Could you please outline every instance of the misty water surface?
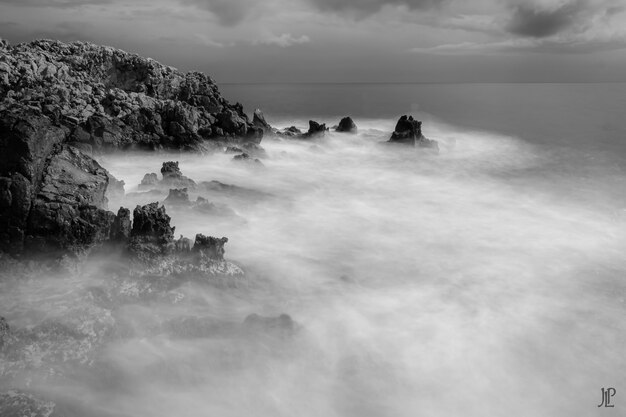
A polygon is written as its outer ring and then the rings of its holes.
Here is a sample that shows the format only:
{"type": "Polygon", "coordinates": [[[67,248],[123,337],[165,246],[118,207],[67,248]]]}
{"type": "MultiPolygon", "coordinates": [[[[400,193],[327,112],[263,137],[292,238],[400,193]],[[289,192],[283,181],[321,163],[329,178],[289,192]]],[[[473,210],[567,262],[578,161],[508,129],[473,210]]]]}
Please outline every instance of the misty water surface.
{"type": "MultiPolygon", "coordinates": [[[[100,157],[100,163],[125,182],[131,194],[146,172],[158,172],[163,161],[177,159],[184,174],[199,182],[215,180],[260,192],[233,196],[207,192],[190,193],[231,206],[237,216],[213,216],[185,210],[168,210],[177,234],[227,236],[226,257],[240,264],[248,275],[231,283],[191,282],[144,299],[131,278],[106,276],[106,260],[52,276],[26,270],[20,276],[3,277],[0,304],[8,321],[17,328],[56,322],[94,334],[85,344],[66,346],[75,356],[63,362],[45,355],[46,343],[37,341],[26,370],[4,372],[3,387],[25,387],[60,404],[67,415],[99,416],[530,416],[600,415],[600,387],[626,387],[624,300],[626,207],[622,204],[624,177],[604,156],[525,142],[518,138],[430,123],[424,132],[441,144],[438,156],[415,149],[380,146],[393,128],[393,120],[357,119],[359,135],[332,133],[319,142],[264,139],[264,167],[233,162],[230,154],[131,154],[100,157]],[[240,325],[251,312],[267,316],[288,313],[299,326],[294,332],[256,332],[240,325]],[[585,175],[571,175],[577,163],[585,175]]],[[[165,193],[111,201],[111,209],[164,199],[165,193]]],[[[306,126],[306,120],[276,120],[273,124],[306,126]]],[[[53,330],[48,337],[52,347],[59,343],[53,330]]]]}

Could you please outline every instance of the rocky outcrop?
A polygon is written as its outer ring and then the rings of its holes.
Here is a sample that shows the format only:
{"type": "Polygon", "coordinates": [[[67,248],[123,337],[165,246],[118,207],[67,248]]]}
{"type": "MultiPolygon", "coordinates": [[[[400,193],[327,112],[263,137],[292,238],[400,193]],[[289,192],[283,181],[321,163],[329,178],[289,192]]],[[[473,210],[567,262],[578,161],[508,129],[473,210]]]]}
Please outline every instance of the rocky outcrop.
{"type": "Polygon", "coordinates": [[[165,207],[161,206],[157,203],[153,203],[143,206],[138,206],[133,210],[133,217],[132,228],[130,232],[129,249],[132,254],[141,259],[146,260],[169,254],[174,248],[174,234],[175,228],[170,226],[171,219],[166,213],[165,207]]]}
{"type": "Polygon", "coordinates": [[[327,129],[325,124],[321,124],[315,121],[311,120],[309,122],[309,129],[305,135],[303,136],[310,137],[314,137],[323,136],[328,129],[327,129]]]}
{"type": "Polygon", "coordinates": [[[110,239],[114,244],[123,244],[130,241],[131,234],[132,228],[132,224],[130,214],[130,210],[121,206],[114,220],[111,228],[110,239]]]}
{"type": "Polygon", "coordinates": [[[421,130],[422,122],[416,120],[411,116],[403,115],[398,121],[391,137],[388,142],[391,143],[408,145],[434,149],[438,151],[438,144],[435,140],[430,140],[424,137],[421,130]]]}
{"type": "Polygon", "coordinates": [[[252,124],[256,127],[262,129],[264,133],[271,133],[272,129],[268,122],[266,120],[263,113],[260,109],[256,109],[253,114],[253,119],[252,124]]]}
{"type": "Polygon", "coordinates": [[[356,133],[357,131],[357,127],[353,120],[349,117],[346,117],[342,118],[339,124],[336,128],[335,131],[340,132],[352,133],[356,133]]]}
{"type": "Polygon", "coordinates": [[[150,59],[112,48],[83,42],[64,43],[50,40],[39,40],[13,46],[5,45],[0,51],[0,114],[10,111],[21,113],[33,112],[47,116],[66,131],[69,141],[89,145],[96,149],[137,147],[142,148],[196,148],[202,140],[245,141],[260,142],[266,127],[251,123],[240,104],[232,105],[222,97],[215,82],[208,76],[198,72],[184,73],[150,59]]]}
{"type": "Polygon", "coordinates": [[[95,160],[65,143],[66,129],[55,124],[49,117],[33,111],[22,112],[13,109],[4,113],[0,121],[0,249],[13,253],[19,253],[26,249],[48,252],[60,250],[73,250],[99,243],[108,237],[109,228],[114,216],[106,211],[107,200],[105,195],[109,182],[108,173],[95,160]]]}
{"type": "Polygon", "coordinates": [[[219,260],[223,260],[225,251],[223,246],[228,242],[228,238],[224,237],[220,238],[208,237],[202,234],[198,234],[197,233],[192,251],[201,257],[206,259],[219,260]]]}
{"type": "MultiPolygon", "coordinates": [[[[46,39],[12,46],[0,41],[0,250],[18,254],[27,249],[48,252],[79,251],[110,239],[116,216],[107,210],[107,197],[123,197],[124,186],[91,158],[92,152],[110,149],[142,148],[151,149],[163,148],[198,149],[204,141],[234,141],[245,147],[248,142],[257,147],[267,127],[250,122],[239,103],[234,105],[224,100],[212,78],[197,72],[183,73],[152,60],[111,48],[82,42],[65,43],[46,39]]],[[[164,186],[179,188],[196,186],[194,182],[181,174],[177,167],[169,166],[164,173],[164,186]]],[[[143,179],[144,186],[151,186],[159,180],[152,174],[143,179]]],[[[116,222],[115,240],[126,235],[116,222]]]]}

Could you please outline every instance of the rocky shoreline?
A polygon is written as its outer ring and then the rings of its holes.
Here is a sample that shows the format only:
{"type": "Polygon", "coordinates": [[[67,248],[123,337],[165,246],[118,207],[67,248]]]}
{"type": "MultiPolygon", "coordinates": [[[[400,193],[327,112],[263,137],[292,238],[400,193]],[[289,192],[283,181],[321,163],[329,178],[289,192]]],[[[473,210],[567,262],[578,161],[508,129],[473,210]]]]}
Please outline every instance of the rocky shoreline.
{"type": "MultiPolygon", "coordinates": [[[[209,76],[196,72],[184,73],[150,59],[112,48],[83,42],[64,43],[50,40],[39,40],[14,46],[0,40],[0,250],[16,255],[49,253],[54,254],[77,253],[120,238],[111,228],[120,221],[108,208],[108,195],[123,192],[123,183],[113,177],[92,158],[94,154],[116,150],[145,149],[209,150],[235,153],[233,160],[263,164],[258,158],[265,153],[260,145],[264,135],[282,138],[308,140],[323,137],[329,129],[323,124],[310,120],[307,133],[291,127],[280,130],[271,127],[260,110],[255,110],[251,121],[239,103],[232,104],[222,97],[216,84],[209,76]]],[[[404,115],[398,122],[389,143],[437,149],[437,143],[422,136],[421,123],[404,115]]],[[[356,132],[358,126],[347,116],[332,130],[350,133],[356,132]]],[[[179,177],[175,188],[185,188],[179,177]]]]}
{"type": "MultiPolygon", "coordinates": [[[[215,282],[225,279],[229,284],[246,275],[242,267],[224,258],[228,237],[215,237],[198,232],[193,239],[177,235],[166,210],[192,210],[215,216],[237,216],[226,204],[214,203],[199,195],[193,202],[188,193],[220,193],[248,201],[269,198],[265,193],[215,181],[198,183],[182,173],[177,161],[164,161],[159,173],[146,173],[134,196],[143,201],[132,210],[123,206],[113,213],[108,202],[126,196],[123,182],[113,177],[94,157],[117,151],[140,150],[169,150],[233,154],[233,161],[261,168],[267,155],[261,144],[264,137],[279,140],[319,141],[331,130],[345,134],[357,133],[358,127],[349,116],[332,128],[312,120],[305,132],[293,126],[282,129],[273,128],[258,109],[248,118],[241,104],[227,102],[210,76],[195,72],[184,73],[153,60],[111,48],[83,42],[65,43],[43,39],[13,46],[0,39],[0,261],[17,272],[31,261],[52,260],[53,268],[62,269],[87,257],[115,259],[106,269],[112,288],[76,292],[80,307],[72,306],[62,318],[44,328],[20,329],[0,317],[0,355],[6,363],[0,368],[0,376],[11,378],[37,368],[25,352],[44,348],[51,352],[43,361],[54,368],[57,361],[91,363],[94,350],[113,332],[115,304],[128,297],[134,301],[159,297],[180,297],[174,290],[189,281],[215,282]],[[93,329],[69,316],[78,308],[81,319],[91,320],[93,329]],[[153,201],[155,195],[168,195],[161,203],[153,201]]],[[[267,318],[252,313],[241,323],[229,325],[229,331],[291,336],[298,326],[287,314],[267,318]]],[[[0,393],[0,413],[26,413],[45,416],[52,414],[55,405],[18,389],[0,393]]],[[[437,142],[423,137],[421,123],[410,116],[401,117],[387,144],[438,150],[437,142]]],[[[208,323],[194,318],[193,326],[204,330],[208,323]]]]}

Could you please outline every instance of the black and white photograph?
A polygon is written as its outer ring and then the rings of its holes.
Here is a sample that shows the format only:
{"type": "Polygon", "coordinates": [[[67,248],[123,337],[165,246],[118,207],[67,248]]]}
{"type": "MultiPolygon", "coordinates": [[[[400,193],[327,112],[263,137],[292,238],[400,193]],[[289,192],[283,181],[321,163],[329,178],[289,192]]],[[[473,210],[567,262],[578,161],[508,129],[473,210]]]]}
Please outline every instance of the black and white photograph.
{"type": "Polygon", "coordinates": [[[0,417],[626,417],[626,0],[0,0],[0,417]]]}

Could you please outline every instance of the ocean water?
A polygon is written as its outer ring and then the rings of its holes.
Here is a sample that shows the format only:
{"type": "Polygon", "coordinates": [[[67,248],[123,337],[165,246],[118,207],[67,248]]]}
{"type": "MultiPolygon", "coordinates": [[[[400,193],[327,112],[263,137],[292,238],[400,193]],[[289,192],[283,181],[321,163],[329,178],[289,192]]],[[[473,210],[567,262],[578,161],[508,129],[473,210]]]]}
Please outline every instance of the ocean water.
{"type": "MultiPolygon", "coordinates": [[[[248,274],[229,285],[193,281],[144,300],[133,280],[107,277],[100,262],[54,276],[29,272],[0,280],[0,304],[9,323],[23,330],[56,323],[85,337],[64,337],[40,331],[27,346],[29,354],[1,367],[0,388],[23,388],[56,402],[66,416],[502,416],[587,416],[619,413],[626,384],[626,252],[626,86],[619,84],[577,85],[351,85],[223,85],[222,94],[250,111],[261,106],[272,126],[305,128],[310,118],[333,125],[349,114],[360,128],[356,135],[331,132],[316,142],[265,138],[263,166],[235,163],[228,154],[135,153],[101,156],[99,161],[134,192],[145,172],[158,172],[163,161],[177,159],[184,174],[199,182],[215,180],[255,190],[238,196],[199,192],[204,198],[230,206],[237,216],[213,216],[185,210],[169,210],[177,234],[227,236],[226,257],[239,263],[248,274]],[[440,154],[380,145],[388,138],[399,115],[411,113],[424,121],[424,135],[439,142],[440,154]],[[256,332],[238,325],[251,313],[267,316],[290,315],[298,325],[295,333],[256,332]],[[599,408],[602,388],[616,388],[615,409],[599,408]],[[61,359],[49,351],[75,353],[61,359]]],[[[165,195],[132,195],[111,202],[111,209],[164,199],[165,195]]]]}

